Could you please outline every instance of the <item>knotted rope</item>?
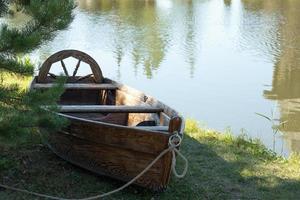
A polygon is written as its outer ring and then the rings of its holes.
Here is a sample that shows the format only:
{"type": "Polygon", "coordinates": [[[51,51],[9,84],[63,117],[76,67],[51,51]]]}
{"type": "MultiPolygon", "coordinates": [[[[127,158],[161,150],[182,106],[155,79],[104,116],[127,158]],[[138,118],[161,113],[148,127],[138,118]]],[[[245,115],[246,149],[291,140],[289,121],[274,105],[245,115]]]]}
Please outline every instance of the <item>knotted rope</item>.
{"type": "Polygon", "coordinates": [[[116,189],[106,193],[98,195],[85,198],[77,199],[70,199],[52,196],[38,193],[26,190],[8,186],[6,185],[0,184],[0,187],[10,190],[28,194],[44,198],[55,200],[92,200],[102,198],[111,195],[120,191],[124,189],[133,183],[148,171],[158,160],[168,152],[172,152],[172,170],[176,178],[182,178],[186,175],[188,168],[188,161],[181,152],[176,148],[180,146],[182,139],[178,134],[177,132],[169,137],[169,147],[161,152],[147,167],[136,176],[128,182],[122,186],[116,189]],[[183,172],[180,175],[176,170],[176,153],[184,160],[185,164],[183,172]]]}

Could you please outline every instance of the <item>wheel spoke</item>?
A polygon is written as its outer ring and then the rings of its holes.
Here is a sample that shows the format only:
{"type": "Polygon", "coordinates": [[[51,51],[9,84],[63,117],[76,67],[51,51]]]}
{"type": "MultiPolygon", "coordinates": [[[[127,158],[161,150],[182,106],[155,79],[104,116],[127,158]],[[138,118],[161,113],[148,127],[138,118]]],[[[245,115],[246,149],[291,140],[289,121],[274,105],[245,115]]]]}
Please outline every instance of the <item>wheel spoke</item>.
{"type": "Polygon", "coordinates": [[[79,60],[73,73],[73,77],[75,77],[80,66],[81,60],[79,60]]]}
{"type": "Polygon", "coordinates": [[[64,62],[62,61],[64,60],[61,60],[61,64],[63,69],[66,76],[69,76],[67,69],[64,62]]]}
{"type": "Polygon", "coordinates": [[[48,73],[52,78],[56,79],[58,77],[54,74],[49,72],[48,73]]]}
{"type": "Polygon", "coordinates": [[[77,78],[75,82],[77,82],[90,77],[94,74],[88,74],[88,75],[81,77],[77,78]]]}

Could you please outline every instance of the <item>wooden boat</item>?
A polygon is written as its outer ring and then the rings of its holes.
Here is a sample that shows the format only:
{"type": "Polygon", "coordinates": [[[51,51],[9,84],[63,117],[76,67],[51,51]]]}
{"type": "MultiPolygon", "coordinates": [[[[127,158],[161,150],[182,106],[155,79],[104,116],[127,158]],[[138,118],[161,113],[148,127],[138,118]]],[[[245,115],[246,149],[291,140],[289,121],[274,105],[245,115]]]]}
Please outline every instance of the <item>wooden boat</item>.
{"type": "MultiPolygon", "coordinates": [[[[60,62],[67,79],[65,86],[65,90],[58,102],[60,110],[58,114],[68,119],[70,122],[69,126],[58,132],[52,132],[48,134],[47,141],[50,148],[60,157],[76,165],[96,173],[125,181],[129,181],[139,173],[164,150],[168,147],[168,141],[170,136],[177,132],[182,137],[184,126],[184,120],[176,111],[154,98],[134,89],[116,82],[107,78],[103,78],[101,70],[95,60],[85,53],[75,50],[65,50],[56,53],[49,57],[43,64],[40,69],[38,76],[34,77],[31,86],[31,90],[46,90],[54,85],[55,80],[57,76],[49,72],[51,67],[55,63],[60,62]],[[72,75],[70,75],[63,60],[70,57],[71,57],[79,60],[72,75]],[[91,67],[92,74],[84,76],[76,76],[79,67],[82,62],[86,63],[91,67]]],[[[135,182],[135,184],[155,190],[161,190],[166,187],[170,179],[171,163],[172,157],[171,153],[167,153],[147,172],[135,182]]]]}

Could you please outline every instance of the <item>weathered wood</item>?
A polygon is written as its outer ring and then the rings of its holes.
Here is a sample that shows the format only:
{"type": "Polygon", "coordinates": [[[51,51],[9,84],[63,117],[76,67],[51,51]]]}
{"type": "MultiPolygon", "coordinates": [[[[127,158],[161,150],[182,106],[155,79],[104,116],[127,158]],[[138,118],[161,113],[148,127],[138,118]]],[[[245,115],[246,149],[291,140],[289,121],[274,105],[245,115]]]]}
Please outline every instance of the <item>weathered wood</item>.
{"type": "MultiPolygon", "coordinates": [[[[66,83],[65,85],[64,83],[64,88],[67,89],[88,89],[95,90],[93,89],[110,90],[115,90],[119,88],[115,85],[111,84],[91,84],[80,83],[82,84],[76,83],[78,84],[72,83],[66,83]]],[[[48,89],[54,86],[56,85],[52,83],[43,84],[37,83],[36,83],[33,86],[34,89],[48,89]]]]}
{"type": "Polygon", "coordinates": [[[75,77],[80,66],[81,60],[79,59],[77,64],[73,72],[73,75],[71,76],[75,77]]]}
{"type": "Polygon", "coordinates": [[[64,105],[99,105],[102,97],[101,94],[104,90],[94,89],[95,90],[87,89],[67,89],[61,96],[61,97],[58,103],[64,105]]]}
{"type": "Polygon", "coordinates": [[[142,92],[128,86],[118,83],[107,78],[103,79],[106,83],[110,83],[115,84],[119,89],[115,92],[117,92],[116,96],[117,100],[117,104],[134,105],[139,104],[144,105],[142,104],[150,105],[154,107],[159,107],[164,108],[164,113],[168,116],[170,117],[179,116],[178,112],[171,108],[165,104],[150,96],[145,94],[142,92]]]}
{"type": "Polygon", "coordinates": [[[50,76],[51,77],[55,79],[58,77],[56,75],[49,72],[48,73],[50,76]]]}
{"type": "Polygon", "coordinates": [[[179,133],[177,134],[181,134],[180,130],[181,131],[182,122],[182,118],[178,116],[175,116],[177,117],[173,117],[170,121],[169,126],[169,131],[170,133],[177,132],[179,133]]]}
{"type": "Polygon", "coordinates": [[[71,121],[71,125],[64,130],[71,134],[86,140],[99,144],[104,144],[116,147],[116,152],[119,148],[123,148],[141,152],[155,155],[159,153],[168,147],[169,134],[161,134],[156,131],[147,130],[143,129],[139,129],[135,127],[126,127],[114,124],[104,123],[75,117],[63,114],[60,114],[60,116],[64,116],[71,121]]]}
{"type": "Polygon", "coordinates": [[[163,112],[161,112],[160,115],[160,125],[167,126],[168,126],[170,121],[170,117],[166,114],[163,112]]]}
{"type": "Polygon", "coordinates": [[[85,79],[89,78],[93,76],[93,74],[90,74],[77,78],[75,82],[78,82],[85,79]]]}
{"type": "Polygon", "coordinates": [[[110,113],[158,113],[163,111],[163,109],[159,108],[152,107],[148,106],[125,106],[119,105],[121,106],[107,105],[65,105],[63,106],[59,106],[60,112],[66,113],[69,112],[91,112],[110,113]]]}
{"type": "MultiPolygon", "coordinates": [[[[45,83],[47,80],[47,76],[49,72],[52,65],[56,62],[61,61],[67,58],[72,57],[82,61],[88,64],[91,68],[93,74],[94,80],[97,83],[102,83],[103,81],[103,77],[102,72],[99,66],[95,60],[87,54],[83,52],[76,50],[63,50],[52,55],[44,62],[39,71],[37,82],[41,83],[45,83]]],[[[63,65],[64,66],[63,62],[61,62],[63,65]]],[[[68,74],[67,72],[66,75],[68,74]]]]}
{"type": "MultiPolygon", "coordinates": [[[[79,60],[74,71],[67,79],[65,86],[66,90],[61,96],[58,102],[61,109],[58,115],[70,121],[69,126],[57,132],[51,132],[43,134],[50,148],[58,155],[64,159],[74,164],[96,173],[112,177],[120,180],[127,181],[133,178],[164,150],[168,148],[169,137],[175,132],[183,135],[184,123],[183,118],[173,109],[152,97],[132,88],[103,77],[101,70],[96,62],[88,55],[78,51],[72,50],[68,50],[59,52],[48,58],[43,65],[38,76],[31,82],[31,89],[43,89],[43,91],[54,86],[54,78],[49,77],[49,71],[53,63],[60,61],[64,67],[63,59],[73,57],[79,60]],[[89,64],[92,67],[93,77],[81,77],[75,76],[80,65],[81,61],[89,64]],[[80,79],[79,84],[75,82],[80,79]]],[[[160,190],[166,187],[170,178],[172,157],[172,153],[167,153],[145,174],[135,182],[135,184],[155,190],[160,190]]]]}
{"type": "MultiPolygon", "coordinates": [[[[108,176],[125,181],[129,181],[147,166],[156,156],[148,153],[143,153],[124,148],[118,148],[118,150],[113,146],[102,144],[96,144],[91,141],[83,140],[75,136],[69,135],[61,132],[49,135],[48,143],[52,150],[64,159],[68,161],[98,174],[108,176]]],[[[165,163],[170,161],[170,153],[161,158],[150,170],[135,182],[135,184],[158,191],[163,189],[167,186],[168,178],[164,175],[165,163]]],[[[140,145],[136,143],[135,145],[140,145]]]]}
{"type": "Polygon", "coordinates": [[[63,69],[66,76],[69,76],[69,74],[66,67],[64,62],[62,61],[64,60],[61,60],[61,64],[63,69]]]}
{"type": "Polygon", "coordinates": [[[136,126],[135,128],[148,130],[155,131],[163,131],[167,132],[169,129],[169,127],[167,126],[136,126]]]}
{"type": "Polygon", "coordinates": [[[82,118],[94,121],[103,122],[107,123],[120,125],[125,126],[127,126],[128,117],[128,113],[110,113],[106,114],[102,113],[68,113],[68,115],[73,116],[78,118],[82,118]]]}

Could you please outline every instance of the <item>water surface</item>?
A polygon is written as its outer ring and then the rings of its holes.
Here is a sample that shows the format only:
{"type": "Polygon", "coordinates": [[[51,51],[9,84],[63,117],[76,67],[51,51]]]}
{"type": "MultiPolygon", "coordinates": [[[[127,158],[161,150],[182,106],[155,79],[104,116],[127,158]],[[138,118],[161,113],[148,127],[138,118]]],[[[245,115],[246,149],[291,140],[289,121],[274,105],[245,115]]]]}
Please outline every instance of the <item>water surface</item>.
{"type": "Polygon", "coordinates": [[[53,41],[48,42],[32,53],[31,57],[40,63],[54,52],[64,49],[78,49],[86,52],[96,59],[100,65],[105,76],[114,79],[146,92],[175,108],[185,116],[197,119],[208,128],[216,129],[221,131],[230,127],[234,134],[245,133],[254,138],[258,138],[271,149],[282,155],[287,155],[293,151],[300,151],[300,22],[300,1],[293,0],[158,0],[78,0],[78,6],[74,12],[74,19],[69,28],[59,32],[53,41]],[[270,123],[265,119],[255,114],[255,112],[270,116],[273,109],[274,116],[279,122],[288,121],[284,128],[281,128],[282,134],[273,134],[270,123]]]}

